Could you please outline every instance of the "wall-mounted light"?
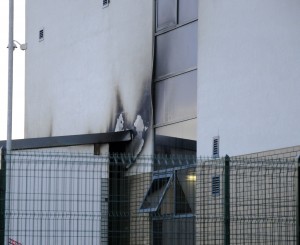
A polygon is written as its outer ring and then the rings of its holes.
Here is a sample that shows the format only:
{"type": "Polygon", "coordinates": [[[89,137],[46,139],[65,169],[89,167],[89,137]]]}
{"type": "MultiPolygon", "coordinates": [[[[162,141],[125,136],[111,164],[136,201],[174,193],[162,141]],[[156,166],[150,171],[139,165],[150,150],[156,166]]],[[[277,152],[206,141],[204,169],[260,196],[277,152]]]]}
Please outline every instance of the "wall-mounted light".
{"type": "Polygon", "coordinates": [[[21,50],[25,51],[27,48],[27,43],[22,44],[15,40],[14,41],[14,48],[17,48],[16,42],[18,44],[21,50]]]}
{"type": "Polygon", "coordinates": [[[196,175],[189,174],[191,175],[187,175],[187,180],[190,181],[196,181],[196,175]]]}

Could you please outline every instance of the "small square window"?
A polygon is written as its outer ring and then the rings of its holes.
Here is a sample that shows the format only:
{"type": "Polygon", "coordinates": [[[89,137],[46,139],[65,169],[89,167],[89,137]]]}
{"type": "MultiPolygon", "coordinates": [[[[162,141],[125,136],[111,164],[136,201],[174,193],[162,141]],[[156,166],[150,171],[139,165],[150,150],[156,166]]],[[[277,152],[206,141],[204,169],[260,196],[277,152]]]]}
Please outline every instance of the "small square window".
{"type": "Polygon", "coordinates": [[[44,29],[45,28],[39,30],[39,41],[43,41],[44,39],[44,29]]]}
{"type": "Polygon", "coordinates": [[[177,0],[157,0],[156,3],[156,28],[157,30],[161,30],[168,27],[175,26],[177,23],[177,0]]]}

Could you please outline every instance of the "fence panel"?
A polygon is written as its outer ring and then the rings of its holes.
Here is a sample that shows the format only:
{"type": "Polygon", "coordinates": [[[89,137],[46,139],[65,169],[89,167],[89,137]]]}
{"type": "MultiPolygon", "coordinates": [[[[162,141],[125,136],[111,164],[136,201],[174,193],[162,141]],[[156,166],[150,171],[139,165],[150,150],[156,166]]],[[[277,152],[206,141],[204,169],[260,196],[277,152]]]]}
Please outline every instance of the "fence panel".
{"type": "Polygon", "coordinates": [[[296,232],[296,213],[297,209],[296,190],[297,170],[295,162],[282,159],[234,158],[230,160],[229,171],[229,200],[229,230],[225,210],[225,186],[227,185],[225,175],[225,159],[204,162],[200,163],[198,167],[197,196],[199,204],[198,211],[196,215],[199,234],[196,235],[198,244],[295,244],[297,239],[296,232]],[[229,243],[225,239],[229,236],[229,243]],[[229,234],[225,233],[230,230],[229,234]],[[215,185],[219,185],[218,189],[215,185]]]}
{"type": "Polygon", "coordinates": [[[107,235],[100,232],[106,229],[107,223],[107,208],[105,202],[108,197],[108,165],[107,158],[96,157],[83,155],[71,155],[46,153],[14,153],[9,156],[11,160],[7,164],[6,203],[6,241],[12,241],[13,240],[21,244],[101,244],[101,240],[107,235]]]}
{"type": "Polygon", "coordinates": [[[5,222],[5,244],[33,245],[38,244],[48,245],[57,244],[79,245],[92,244],[138,244],[173,245],[248,244],[296,244],[297,236],[296,216],[297,212],[297,164],[293,160],[249,158],[229,158],[225,166],[225,158],[215,159],[198,159],[182,156],[142,156],[133,164],[131,156],[121,155],[101,156],[80,154],[21,151],[5,156],[6,168],[1,168],[1,224],[5,222]]]}
{"type": "Polygon", "coordinates": [[[294,162],[283,160],[276,160],[238,159],[233,159],[230,164],[230,181],[231,188],[230,192],[231,226],[232,230],[231,237],[231,244],[296,244],[296,182],[297,173],[294,162]]]}

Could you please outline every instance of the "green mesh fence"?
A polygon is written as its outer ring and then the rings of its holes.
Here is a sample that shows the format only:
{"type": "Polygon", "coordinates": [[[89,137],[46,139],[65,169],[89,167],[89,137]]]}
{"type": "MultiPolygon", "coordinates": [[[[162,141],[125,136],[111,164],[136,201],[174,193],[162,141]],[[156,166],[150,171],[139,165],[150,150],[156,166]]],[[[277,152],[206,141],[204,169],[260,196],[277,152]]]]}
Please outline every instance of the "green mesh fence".
{"type": "Polygon", "coordinates": [[[236,158],[230,160],[227,172],[223,161],[211,161],[203,162],[198,171],[199,181],[197,181],[196,196],[198,198],[197,225],[198,232],[196,236],[201,244],[296,244],[297,239],[296,234],[297,188],[296,189],[297,171],[295,161],[258,159],[240,159],[236,158]],[[220,189],[217,195],[212,194],[212,189],[216,183],[216,178],[220,180],[220,189]],[[227,176],[227,186],[225,179],[227,176]],[[224,197],[227,192],[227,198],[224,197]]]}
{"type": "Polygon", "coordinates": [[[197,159],[190,156],[140,156],[135,163],[129,155],[109,155],[103,156],[86,154],[37,152],[30,151],[16,152],[9,155],[2,154],[0,190],[0,244],[32,245],[91,244],[205,244],[297,244],[297,221],[298,209],[297,200],[298,166],[295,160],[278,159],[244,158],[197,159]]]}

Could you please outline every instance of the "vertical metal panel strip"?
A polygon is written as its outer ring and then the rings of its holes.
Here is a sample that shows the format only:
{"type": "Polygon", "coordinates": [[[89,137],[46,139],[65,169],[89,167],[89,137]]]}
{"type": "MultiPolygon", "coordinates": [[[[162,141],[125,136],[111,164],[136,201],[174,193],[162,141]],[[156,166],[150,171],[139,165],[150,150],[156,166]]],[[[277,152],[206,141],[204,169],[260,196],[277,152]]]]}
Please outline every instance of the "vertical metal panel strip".
{"type": "Polygon", "coordinates": [[[0,245],[4,245],[5,243],[5,203],[6,185],[6,169],[5,152],[4,148],[0,148],[0,191],[0,245]]]}
{"type": "Polygon", "coordinates": [[[297,197],[296,208],[296,223],[297,229],[296,227],[297,236],[296,234],[297,241],[297,245],[300,245],[300,207],[299,209],[300,203],[300,155],[298,156],[297,167],[297,183],[296,192],[297,197]]]}
{"type": "Polygon", "coordinates": [[[230,158],[227,154],[225,157],[225,161],[224,184],[224,245],[230,245],[230,158]]]}

